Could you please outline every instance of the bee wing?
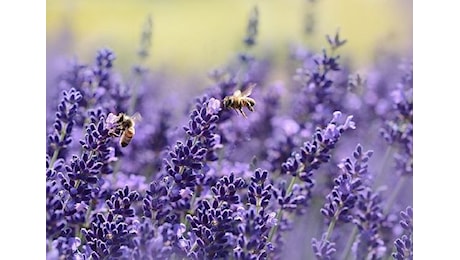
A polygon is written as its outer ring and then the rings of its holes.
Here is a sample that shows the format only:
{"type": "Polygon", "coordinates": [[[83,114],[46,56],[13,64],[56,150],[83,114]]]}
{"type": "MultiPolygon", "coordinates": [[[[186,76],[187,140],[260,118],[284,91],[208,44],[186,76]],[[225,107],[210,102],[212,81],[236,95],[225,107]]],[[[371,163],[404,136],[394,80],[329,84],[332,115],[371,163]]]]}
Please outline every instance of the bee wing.
{"type": "Polygon", "coordinates": [[[241,96],[246,97],[250,95],[251,95],[253,89],[256,85],[257,84],[252,84],[248,86],[241,94],[241,96]]]}
{"type": "Polygon", "coordinates": [[[140,113],[138,112],[137,112],[131,116],[131,119],[135,122],[137,123],[138,122],[142,121],[142,117],[140,113]]]}

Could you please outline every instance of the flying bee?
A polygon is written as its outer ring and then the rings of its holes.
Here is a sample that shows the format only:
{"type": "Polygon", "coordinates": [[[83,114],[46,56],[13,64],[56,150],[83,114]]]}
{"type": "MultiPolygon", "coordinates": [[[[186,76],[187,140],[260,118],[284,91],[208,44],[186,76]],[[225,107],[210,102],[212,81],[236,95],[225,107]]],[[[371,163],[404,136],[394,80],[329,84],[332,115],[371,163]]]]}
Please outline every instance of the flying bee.
{"type": "Polygon", "coordinates": [[[247,117],[245,113],[244,114],[243,108],[246,107],[251,111],[253,112],[254,111],[254,107],[256,103],[254,99],[249,97],[250,96],[255,85],[256,84],[251,84],[247,89],[243,91],[239,90],[234,91],[233,95],[229,96],[226,96],[223,100],[223,106],[230,109],[231,108],[238,112],[239,111],[246,119],[247,117]]]}
{"type": "Polygon", "coordinates": [[[120,113],[116,116],[111,113],[109,114],[106,121],[114,126],[110,131],[109,129],[109,135],[113,137],[120,137],[119,142],[122,147],[126,147],[131,141],[135,133],[135,129],[134,127],[136,122],[139,122],[142,118],[140,114],[136,112],[133,116],[129,116],[123,113],[120,113]]]}

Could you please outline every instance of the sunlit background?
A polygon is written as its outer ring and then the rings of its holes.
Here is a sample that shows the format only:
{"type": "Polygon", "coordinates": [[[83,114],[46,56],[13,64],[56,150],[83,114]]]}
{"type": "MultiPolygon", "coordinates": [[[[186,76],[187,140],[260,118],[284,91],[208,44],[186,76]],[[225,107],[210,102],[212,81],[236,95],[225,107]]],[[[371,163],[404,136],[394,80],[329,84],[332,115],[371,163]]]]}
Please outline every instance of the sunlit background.
{"type": "Polygon", "coordinates": [[[138,60],[137,52],[140,47],[141,34],[149,15],[153,23],[152,45],[146,65],[153,70],[158,69],[173,68],[176,75],[186,76],[205,77],[209,70],[223,65],[244,47],[242,40],[245,35],[246,26],[251,9],[256,5],[259,10],[259,32],[257,38],[257,44],[252,51],[256,55],[270,55],[277,61],[275,65],[281,78],[289,72],[283,71],[283,65],[288,56],[288,45],[299,44],[312,49],[317,50],[326,44],[325,34],[333,35],[339,28],[342,37],[349,40],[341,51],[342,56],[352,56],[353,67],[359,68],[372,61],[376,49],[385,49],[406,55],[412,51],[412,2],[391,0],[268,0],[260,1],[238,0],[165,0],[133,0],[129,1],[113,0],[83,0],[79,1],[47,0],[47,70],[59,70],[62,63],[55,60],[75,58],[88,63],[93,61],[97,48],[108,47],[117,53],[116,68],[125,75],[138,60]]]}

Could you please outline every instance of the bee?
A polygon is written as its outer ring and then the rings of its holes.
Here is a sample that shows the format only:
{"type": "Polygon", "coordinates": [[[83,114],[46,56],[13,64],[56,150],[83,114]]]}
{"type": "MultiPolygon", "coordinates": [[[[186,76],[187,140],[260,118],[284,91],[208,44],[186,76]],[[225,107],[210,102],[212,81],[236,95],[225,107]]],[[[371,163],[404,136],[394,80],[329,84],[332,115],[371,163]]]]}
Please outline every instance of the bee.
{"type": "Polygon", "coordinates": [[[120,137],[119,143],[122,147],[126,147],[131,141],[135,133],[135,127],[136,122],[139,122],[142,118],[140,114],[137,111],[134,115],[130,116],[123,113],[119,113],[116,117],[114,114],[110,113],[107,118],[107,121],[115,126],[109,131],[109,135],[113,137],[120,137]]]}
{"type": "Polygon", "coordinates": [[[246,119],[247,117],[245,113],[244,114],[243,108],[246,107],[252,112],[254,111],[254,107],[256,103],[254,99],[249,97],[250,96],[255,85],[256,84],[251,84],[247,89],[243,91],[239,90],[234,91],[233,95],[229,96],[226,96],[223,100],[223,106],[230,109],[231,108],[236,110],[234,111],[240,112],[246,119]]]}

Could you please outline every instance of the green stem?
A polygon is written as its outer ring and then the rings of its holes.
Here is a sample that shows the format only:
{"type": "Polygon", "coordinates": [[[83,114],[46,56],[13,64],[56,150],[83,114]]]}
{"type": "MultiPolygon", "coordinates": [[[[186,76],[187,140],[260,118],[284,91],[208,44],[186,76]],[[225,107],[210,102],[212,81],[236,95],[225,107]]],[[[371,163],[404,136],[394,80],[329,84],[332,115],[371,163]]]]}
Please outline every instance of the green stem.
{"type": "MultiPolygon", "coordinates": [[[[330,223],[329,224],[324,240],[321,240],[321,246],[325,240],[326,241],[328,241],[330,237],[331,236],[334,229],[336,223],[338,219],[339,210],[337,210],[332,219],[330,223]]],[[[342,208],[342,205],[340,205],[340,208],[342,208]]]]}
{"type": "Polygon", "coordinates": [[[51,166],[49,167],[53,167],[54,163],[57,159],[58,154],[60,150],[60,147],[58,147],[54,152],[49,165],[51,166]]]}
{"type": "MultiPolygon", "coordinates": [[[[130,104],[127,111],[128,115],[132,115],[134,113],[135,105],[136,107],[137,98],[138,86],[143,75],[141,72],[141,74],[131,71],[131,75],[132,83],[131,81],[132,91],[130,100],[130,104]]],[[[139,67],[142,68],[144,67],[145,61],[146,58],[142,58],[141,56],[139,63],[139,67]]]]}
{"type": "Polygon", "coordinates": [[[400,176],[400,177],[396,186],[390,196],[385,206],[384,207],[383,212],[386,216],[388,214],[395,201],[399,194],[399,193],[404,186],[405,182],[406,182],[407,178],[406,176],[400,176]]]}
{"type": "Polygon", "coordinates": [[[91,210],[91,204],[89,204],[88,207],[85,218],[87,222],[84,225],[84,227],[88,227],[90,226],[90,222],[89,219],[90,221],[91,212],[92,208],[91,210]]]}
{"type": "Polygon", "coordinates": [[[256,214],[260,214],[259,213],[261,206],[261,199],[259,198],[257,198],[256,203],[256,214]]]}
{"type": "Polygon", "coordinates": [[[348,239],[347,243],[340,259],[348,259],[349,254],[351,250],[352,246],[357,234],[358,230],[358,229],[355,225],[348,239]]]}
{"type": "MultiPolygon", "coordinates": [[[[279,225],[282,218],[282,207],[278,210],[277,215],[277,224],[272,227],[269,234],[268,241],[269,242],[271,242],[273,237],[277,230],[279,225]]],[[[294,185],[299,177],[296,176],[292,178],[290,183],[286,192],[286,194],[290,194],[294,185]]]]}
{"type": "MultiPolygon", "coordinates": [[[[186,217],[186,213],[185,215],[184,213],[183,218],[181,222],[183,222],[185,226],[186,230],[190,229],[189,228],[190,223],[189,223],[187,218],[186,217]]],[[[191,206],[192,207],[197,196],[196,195],[196,189],[195,192],[194,191],[191,199],[190,206],[190,208],[191,206]]],[[[190,209],[189,213],[192,214],[192,208],[191,208],[190,209]]]]}
{"type": "Polygon", "coordinates": [[[81,180],[76,180],[74,185],[74,189],[75,187],[77,189],[79,186],[81,182],[81,180]]]}
{"type": "Polygon", "coordinates": [[[392,256],[393,251],[389,253],[391,254],[389,255],[387,260],[394,260],[394,258],[392,256]]]}
{"type": "Polygon", "coordinates": [[[325,240],[329,240],[330,237],[334,228],[338,218],[338,214],[336,214],[340,211],[337,211],[333,218],[329,224],[328,228],[326,233],[325,240]]]}
{"type": "Polygon", "coordinates": [[[197,242],[194,242],[194,243],[191,248],[191,249],[189,250],[193,252],[196,248],[198,246],[197,242]]]}
{"type": "Polygon", "coordinates": [[[134,113],[135,105],[136,107],[137,98],[138,86],[139,80],[137,76],[136,77],[133,81],[132,90],[132,92],[130,100],[130,104],[127,113],[129,114],[127,115],[132,115],[134,113]]]}
{"type": "Polygon", "coordinates": [[[377,175],[376,176],[374,183],[374,187],[376,188],[380,186],[383,180],[385,173],[386,166],[388,163],[392,154],[393,154],[393,147],[390,145],[389,145],[386,150],[381,164],[380,167],[380,169],[377,175]]]}
{"type": "MultiPolygon", "coordinates": [[[[49,167],[53,167],[54,164],[57,159],[59,153],[62,148],[63,147],[57,147],[54,152],[52,157],[50,161],[49,167]]],[[[67,128],[67,124],[64,123],[62,129],[62,131],[60,135],[60,141],[62,142],[66,134],[66,133],[65,129],[67,128]]]]}

